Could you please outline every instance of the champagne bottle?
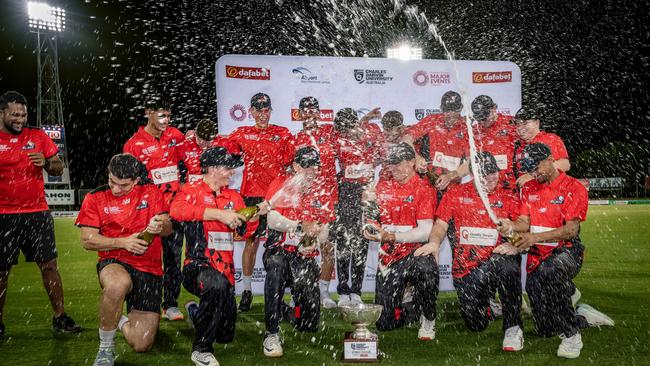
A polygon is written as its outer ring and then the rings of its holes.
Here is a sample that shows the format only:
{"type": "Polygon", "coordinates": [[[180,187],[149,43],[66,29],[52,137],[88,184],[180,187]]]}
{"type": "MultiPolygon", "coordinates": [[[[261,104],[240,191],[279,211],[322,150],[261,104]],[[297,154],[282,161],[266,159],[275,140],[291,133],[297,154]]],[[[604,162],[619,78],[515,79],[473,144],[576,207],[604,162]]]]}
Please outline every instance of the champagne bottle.
{"type": "Polygon", "coordinates": [[[363,229],[374,235],[377,233],[376,227],[379,227],[380,215],[380,211],[378,205],[376,201],[365,201],[363,204],[363,229]]]}
{"type": "MultiPolygon", "coordinates": [[[[136,238],[139,239],[144,240],[146,243],[147,249],[150,244],[151,244],[155,237],[155,235],[145,230],[138,234],[136,238]]],[[[141,254],[133,254],[136,255],[143,255],[141,254]]]]}
{"type": "Polygon", "coordinates": [[[248,221],[260,211],[259,207],[255,205],[256,206],[248,206],[240,209],[235,212],[242,215],[247,219],[241,225],[237,227],[236,232],[240,237],[244,236],[246,232],[246,222],[248,221]]]}
{"type": "Polygon", "coordinates": [[[433,167],[429,167],[424,174],[432,187],[435,187],[436,182],[438,179],[440,175],[438,175],[435,171],[433,167]]]}
{"type": "Polygon", "coordinates": [[[298,245],[298,248],[306,247],[310,247],[314,245],[316,241],[317,238],[314,236],[304,234],[298,245]]]}
{"type": "Polygon", "coordinates": [[[511,244],[514,246],[516,246],[519,241],[521,240],[521,236],[516,232],[514,230],[510,230],[505,236],[506,240],[511,244]]]}

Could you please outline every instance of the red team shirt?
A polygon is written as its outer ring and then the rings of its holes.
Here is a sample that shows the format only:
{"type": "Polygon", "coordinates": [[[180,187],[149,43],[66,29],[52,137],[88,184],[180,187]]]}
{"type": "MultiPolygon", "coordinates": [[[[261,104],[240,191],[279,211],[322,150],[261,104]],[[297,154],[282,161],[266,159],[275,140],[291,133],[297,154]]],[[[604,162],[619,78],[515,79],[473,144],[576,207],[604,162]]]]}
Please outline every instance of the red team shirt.
{"type": "MultiPolygon", "coordinates": [[[[187,240],[185,265],[192,263],[209,266],[223,274],[229,281],[231,285],[235,285],[233,252],[234,248],[234,231],[225,224],[219,221],[203,221],[203,216],[206,209],[211,208],[226,210],[236,210],[246,207],[243,198],[236,190],[224,187],[218,192],[214,192],[206,182],[202,181],[184,184],[171,203],[170,216],[177,221],[184,221],[187,240]]],[[[259,225],[257,221],[247,223],[245,238],[250,237],[259,225]]]]}
{"type": "Polygon", "coordinates": [[[474,135],[477,151],[486,151],[491,153],[495,158],[500,171],[500,181],[505,184],[511,189],[515,187],[515,182],[513,170],[512,159],[514,155],[514,143],[517,138],[515,128],[510,122],[512,117],[500,114],[499,113],[496,120],[489,128],[485,128],[478,125],[474,126],[474,135]]]}
{"type": "Polygon", "coordinates": [[[335,137],[332,125],[323,125],[307,130],[302,130],[297,133],[294,139],[295,149],[297,150],[303,147],[309,146],[313,147],[319,152],[321,165],[320,170],[320,176],[317,184],[323,190],[327,192],[331,202],[328,202],[332,209],[338,198],[338,188],[336,176],[336,147],[337,143],[335,137]]]}
{"type": "Polygon", "coordinates": [[[542,143],[546,145],[550,148],[552,157],[556,160],[565,159],[569,160],[569,156],[565,145],[562,140],[558,135],[541,131],[530,141],[532,142],[528,143],[522,140],[519,140],[520,143],[517,148],[515,157],[518,170],[520,168],[519,164],[519,160],[523,158],[523,150],[528,144],[536,143],[542,143]]]}
{"type": "MultiPolygon", "coordinates": [[[[402,184],[392,179],[380,181],[376,187],[377,204],[380,210],[380,221],[383,229],[389,232],[403,232],[411,230],[417,226],[417,220],[433,220],[436,203],[436,192],[425,179],[421,178],[416,174],[406,183],[402,184]]],[[[402,259],[419,247],[423,243],[382,243],[379,258],[381,266],[387,266],[402,259]]]]}
{"type": "Polygon", "coordinates": [[[292,142],[293,137],[287,128],[270,124],[267,128],[261,129],[254,126],[243,126],[238,128],[230,135],[229,139],[235,142],[240,146],[243,153],[245,163],[240,191],[243,197],[264,197],[270,183],[281,174],[292,161],[294,152],[292,142]]]}
{"type": "Polygon", "coordinates": [[[142,125],[138,130],[126,143],[123,149],[125,153],[129,153],[133,155],[144,164],[149,173],[149,177],[165,193],[165,198],[170,202],[173,192],[177,191],[179,187],[179,175],[177,165],[180,159],[176,150],[178,144],[184,141],[185,137],[177,128],[169,126],[163,132],[159,139],[146,132],[142,125]]]}
{"type": "MultiPolygon", "coordinates": [[[[89,194],[85,198],[75,224],[81,227],[90,227],[99,229],[100,234],[109,238],[120,238],[144,231],[153,216],[169,212],[159,189],[153,185],[136,185],[128,194],[119,197],[115,197],[108,186],[103,186],[89,194]]],[[[136,255],[124,249],[118,249],[98,252],[99,260],[110,259],[116,259],[140,271],[162,276],[163,272],[162,265],[162,244],[160,236],[156,236],[143,255],[136,255]]]]}
{"type": "MultiPolygon", "coordinates": [[[[331,204],[331,198],[322,192],[319,187],[315,187],[309,191],[300,194],[300,198],[295,203],[295,207],[282,203],[275,207],[273,209],[288,219],[298,221],[315,221],[324,224],[331,222],[335,219],[334,211],[326,205],[331,204]]],[[[280,233],[281,237],[275,242],[267,241],[266,247],[281,245],[286,251],[293,252],[297,250],[297,246],[302,238],[302,233],[283,232],[285,233],[280,233]]],[[[265,200],[270,201],[273,196],[279,191],[292,176],[290,175],[282,175],[272,182],[266,195],[265,200]]],[[[305,256],[312,257],[319,255],[317,250],[305,256]]]]}
{"type": "Polygon", "coordinates": [[[0,131],[0,182],[0,214],[30,213],[48,210],[48,206],[45,198],[43,172],[43,168],[35,166],[29,159],[27,154],[41,152],[47,160],[54,156],[59,151],[56,145],[43,130],[32,128],[25,128],[17,135],[0,131]]]}
{"type": "MultiPolygon", "coordinates": [[[[534,233],[545,232],[562,227],[565,223],[574,219],[581,221],[586,219],[588,204],[588,193],[585,187],[576,179],[561,172],[559,176],[550,183],[538,183],[535,179],[528,182],[521,188],[522,202],[520,209],[520,215],[530,217],[530,232],[534,233]]],[[[554,243],[537,243],[530,248],[526,267],[528,272],[532,272],[544,260],[549,257],[554,249],[558,247],[572,247],[571,241],[563,241],[554,243]]]]}
{"type": "MultiPolygon", "coordinates": [[[[467,275],[482,262],[488,259],[496,246],[500,245],[502,239],[495,226],[489,217],[481,200],[472,183],[451,186],[441,200],[436,213],[437,218],[449,224],[453,218],[455,233],[455,238],[453,246],[452,274],[454,278],[461,278],[467,275]]],[[[518,201],[515,194],[510,190],[497,188],[495,192],[488,194],[488,200],[497,217],[516,219],[519,208],[518,201]]]]}
{"type": "Polygon", "coordinates": [[[381,129],[375,124],[369,123],[365,123],[360,126],[363,132],[362,137],[357,140],[353,140],[349,138],[337,134],[336,139],[338,143],[336,146],[336,154],[340,169],[341,181],[365,184],[371,182],[374,176],[374,168],[377,164],[381,153],[381,148],[380,144],[383,139],[381,129]]]}
{"type": "MultiPolygon", "coordinates": [[[[186,139],[177,146],[177,153],[179,157],[183,162],[187,170],[187,182],[194,182],[202,179],[200,163],[200,157],[204,150],[196,143],[195,139],[186,139]]],[[[241,154],[239,147],[236,143],[222,136],[216,136],[210,147],[224,147],[231,154],[241,154]]]]}
{"type": "Polygon", "coordinates": [[[430,167],[434,168],[437,174],[440,174],[455,170],[460,166],[462,159],[469,155],[469,147],[467,137],[465,120],[461,117],[453,128],[449,129],[445,126],[443,114],[433,114],[427,116],[414,125],[407,127],[407,133],[415,139],[418,139],[424,136],[428,136],[429,143],[430,167]]]}

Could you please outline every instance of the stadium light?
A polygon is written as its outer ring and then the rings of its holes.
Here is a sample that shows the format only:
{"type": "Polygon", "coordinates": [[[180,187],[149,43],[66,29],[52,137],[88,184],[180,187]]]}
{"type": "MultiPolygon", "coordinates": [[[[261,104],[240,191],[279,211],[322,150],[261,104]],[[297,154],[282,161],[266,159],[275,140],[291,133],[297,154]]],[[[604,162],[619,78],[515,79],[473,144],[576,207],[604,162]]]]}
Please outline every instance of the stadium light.
{"type": "Polygon", "coordinates": [[[396,48],[387,48],[387,57],[390,58],[405,60],[415,60],[422,59],[422,48],[412,47],[408,45],[404,44],[396,48]]]}
{"type": "Polygon", "coordinates": [[[54,7],[45,3],[37,2],[28,2],[27,5],[29,24],[30,28],[36,31],[49,31],[62,32],[65,28],[65,10],[59,7],[54,7]]]}

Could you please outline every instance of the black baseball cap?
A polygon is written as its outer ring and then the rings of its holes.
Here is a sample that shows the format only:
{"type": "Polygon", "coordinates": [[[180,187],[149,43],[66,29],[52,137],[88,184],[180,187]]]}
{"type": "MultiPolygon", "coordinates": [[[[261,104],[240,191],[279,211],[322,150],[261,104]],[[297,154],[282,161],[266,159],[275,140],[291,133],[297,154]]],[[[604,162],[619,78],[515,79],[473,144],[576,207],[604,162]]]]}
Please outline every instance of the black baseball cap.
{"type": "Polygon", "coordinates": [[[344,108],[338,111],[334,119],[334,126],[335,130],[340,131],[346,130],[351,128],[355,126],[359,123],[357,112],[352,108],[344,108]]]}
{"type": "Polygon", "coordinates": [[[522,172],[530,173],[536,169],[540,163],[548,158],[552,155],[550,148],[546,145],[542,143],[533,143],[526,146],[523,151],[522,157],[519,161],[522,172]]]}
{"type": "Polygon", "coordinates": [[[499,168],[497,162],[495,158],[491,153],[486,151],[481,151],[476,157],[476,161],[481,168],[480,170],[483,176],[485,176],[499,172],[499,168]]]}
{"type": "Polygon", "coordinates": [[[471,105],[472,111],[474,118],[478,121],[484,121],[489,117],[490,111],[496,104],[492,99],[492,98],[486,95],[480,95],[474,99],[471,105]]]}
{"type": "Polygon", "coordinates": [[[210,141],[214,139],[217,135],[216,130],[216,124],[212,120],[208,119],[203,119],[198,122],[195,130],[196,136],[206,141],[210,141]]]}
{"type": "Polygon", "coordinates": [[[440,108],[442,112],[446,112],[453,111],[457,112],[462,110],[462,100],[460,94],[456,92],[452,91],[448,91],[444,93],[441,99],[441,106],[440,108]]]}
{"type": "Polygon", "coordinates": [[[388,156],[385,160],[384,163],[389,165],[398,164],[404,161],[411,160],[415,159],[415,152],[412,146],[405,142],[400,143],[390,147],[388,152],[388,156]]]}
{"type": "Polygon", "coordinates": [[[200,168],[206,168],[212,166],[222,166],[233,169],[242,166],[243,162],[240,158],[233,155],[228,152],[224,147],[210,147],[203,152],[200,157],[200,168]]]}
{"type": "Polygon", "coordinates": [[[267,108],[272,109],[271,104],[271,99],[267,94],[263,93],[260,92],[252,96],[251,101],[250,103],[252,107],[259,110],[260,109],[267,108]]]}
{"type": "Polygon", "coordinates": [[[387,112],[382,116],[381,121],[384,130],[394,128],[403,125],[403,115],[398,111],[392,110],[387,112]]]}
{"type": "Polygon", "coordinates": [[[307,96],[309,97],[304,97],[300,100],[299,105],[299,110],[315,108],[316,109],[320,109],[318,100],[315,97],[311,96],[307,96]]]}
{"type": "Polygon", "coordinates": [[[320,166],[320,156],[318,152],[314,147],[310,146],[305,146],[298,149],[295,154],[294,161],[303,168],[307,168],[315,166],[320,166]]]}
{"type": "Polygon", "coordinates": [[[531,108],[520,108],[512,119],[512,122],[516,124],[522,123],[522,122],[530,120],[540,120],[540,117],[536,110],[535,110],[531,108]]]}

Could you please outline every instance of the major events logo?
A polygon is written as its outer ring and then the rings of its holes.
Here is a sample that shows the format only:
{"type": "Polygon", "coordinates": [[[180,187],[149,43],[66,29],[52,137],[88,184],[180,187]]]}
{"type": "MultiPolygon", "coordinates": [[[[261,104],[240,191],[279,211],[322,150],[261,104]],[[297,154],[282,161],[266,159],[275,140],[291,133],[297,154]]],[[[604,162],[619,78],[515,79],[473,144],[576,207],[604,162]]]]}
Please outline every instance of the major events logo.
{"type": "Polygon", "coordinates": [[[426,71],[422,70],[419,70],[414,73],[412,78],[414,83],[418,86],[425,86],[430,85],[435,86],[446,85],[451,84],[451,76],[449,72],[426,71]]]}

